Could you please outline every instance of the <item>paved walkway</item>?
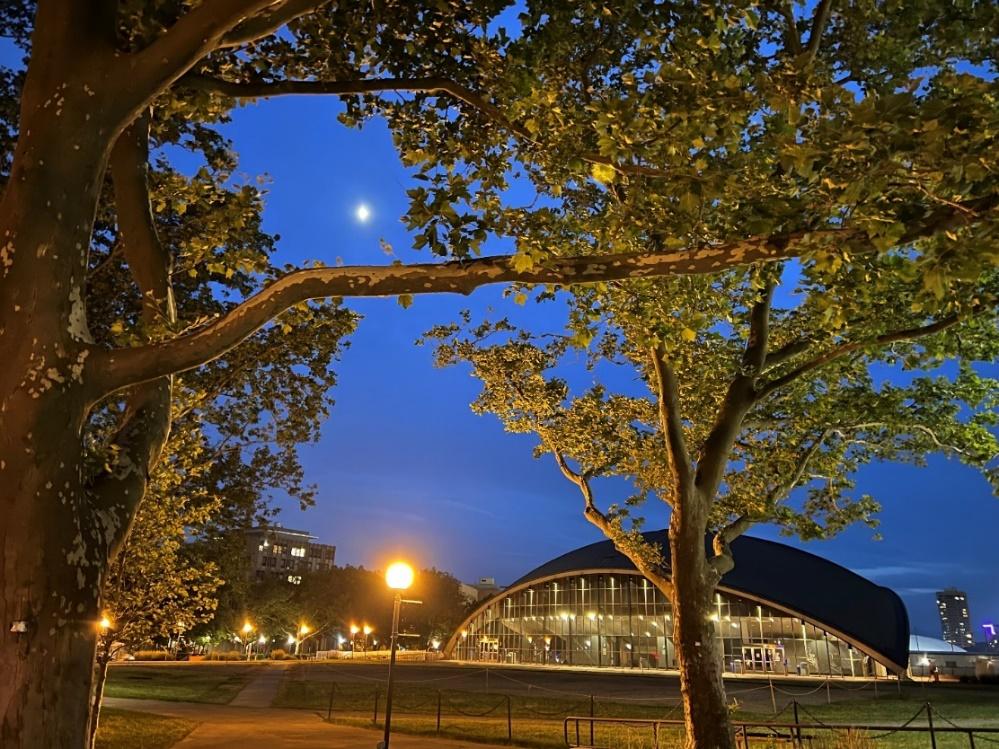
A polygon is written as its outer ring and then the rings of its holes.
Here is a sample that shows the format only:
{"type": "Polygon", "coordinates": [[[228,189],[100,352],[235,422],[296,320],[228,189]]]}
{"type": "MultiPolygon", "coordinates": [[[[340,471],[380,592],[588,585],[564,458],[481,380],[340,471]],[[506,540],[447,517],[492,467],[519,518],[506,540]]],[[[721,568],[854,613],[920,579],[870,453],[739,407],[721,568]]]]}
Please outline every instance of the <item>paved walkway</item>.
{"type": "Polygon", "coordinates": [[[266,668],[260,669],[230,702],[230,706],[249,708],[269,708],[276,698],[282,682],[289,668],[289,664],[279,661],[266,668]]]}
{"type": "MultiPolygon", "coordinates": [[[[300,749],[374,749],[382,738],[382,731],[326,723],[318,713],[301,710],[255,707],[115,698],[104,698],[103,705],[113,708],[183,718],[201,724],[185,738],[175,745],[175,749],[271,749],[288,747],[300,749]]],[[[465,741],[393,734],[391,742],[392,749],[510,749],[509,746],[488,745],[465,741]]]]}

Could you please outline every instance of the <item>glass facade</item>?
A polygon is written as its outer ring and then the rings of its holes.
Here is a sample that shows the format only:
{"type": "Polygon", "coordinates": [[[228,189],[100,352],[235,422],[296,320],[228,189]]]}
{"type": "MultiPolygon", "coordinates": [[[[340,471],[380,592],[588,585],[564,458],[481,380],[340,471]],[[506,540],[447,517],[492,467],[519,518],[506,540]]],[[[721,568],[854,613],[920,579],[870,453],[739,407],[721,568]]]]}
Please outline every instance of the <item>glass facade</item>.
{"type": "MultiPolygon", "coordinates": [[[[676,669],[670,601],[644,577],[634,574],[596,573],[570,576],[535,584],[494,599],[474,615],[452,641],[448,655],[455,660],[506,663],[664,669],[676,669]]],[[[716,595],[716,612],[712,616],[714,634],[721,641],[725,672],[742,673],[885,677],[888,673],[883,665],[819,626],[728,592],[716,595]]]]}

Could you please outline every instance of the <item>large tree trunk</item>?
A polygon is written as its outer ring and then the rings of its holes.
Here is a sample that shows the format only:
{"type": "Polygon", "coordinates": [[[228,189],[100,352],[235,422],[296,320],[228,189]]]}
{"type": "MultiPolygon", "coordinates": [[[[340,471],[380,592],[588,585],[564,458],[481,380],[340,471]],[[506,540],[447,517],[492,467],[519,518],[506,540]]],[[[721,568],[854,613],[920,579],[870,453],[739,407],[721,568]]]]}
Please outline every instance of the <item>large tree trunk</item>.
{"type": "Polygon", "coordinates": [[[100,582],[106,546],[103,525],[87,503],[80,482],[79,412],[62,399],[52,398],[21,404],[5,413],[0,433],[0,460],[6,477],[0,507],[3,556],[0,565],[0,674],[0,746],[13,748],[84,747],[87,741],[100,582]]]}
{"type": "MultiPolygon", "coordinates": [[[[79,52],[74,40],[85,27],[89,4],[47,4],[48,33],[36,33],[32,64],[21,100],[20,134],[10,177],[0,200],[0,489],[0,736],[2,747],[83,749],[87,743],[101,576],[108,559],[109,541],[123,522],[114,507],[95,506],[84,493],[81,428],[94,396],[87,383],[86,369],[90,348],[84,304],[86,255],[112,132],[100,125],[102,103],[97,82],[61,77],[52,58],[79,52]]],[[[90,60],[81,54],[79,67],[86,70],[90,60]]]]}
{"type": "Polygon", "coordinates": [[[670,527],[670,546],[672,586],[670,592],[674,624],[674,642],[677,654],[686,733],[686,746],[692,749],[736,749],[730,721],[723,679],[723,662],[721,648],[712,623],[712,615],[716,613],[714,598],[718,575],[708,562],[705,546],[706,521],[701,521],[698,502],[689,502],[682,513],[676,513],[670,527]]]}

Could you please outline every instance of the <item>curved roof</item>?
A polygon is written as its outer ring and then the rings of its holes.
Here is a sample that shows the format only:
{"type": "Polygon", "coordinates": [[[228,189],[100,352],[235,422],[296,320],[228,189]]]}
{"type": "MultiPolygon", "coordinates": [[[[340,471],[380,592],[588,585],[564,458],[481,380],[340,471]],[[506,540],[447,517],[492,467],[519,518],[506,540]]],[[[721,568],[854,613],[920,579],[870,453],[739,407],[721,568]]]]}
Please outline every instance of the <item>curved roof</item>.
{"type": "Polygon", "coordinates": [[[909,646],[910,652],[931,653],[967,653],[965,649],[940,639],[914,633],[909,637],[909,646]]]}
{"type": "MultiPolygon", "coordinates": [[[[815,555],[787,545],[750,536],[741,536],[730,544],[737,566],[722,578],[720,588],[770,604],[831,630],[903,670],[908,662],[909,648],[909,627],[906,609],[895,592],[872,582],[841,566],[815,555]]],[[[547,562],[516,581],[508,590],[545,579],[584,571],[603,570],[638,571],[630,560],[615,548],[612,541],[606,540],[582,547],[547,562]]],[[[668,547],[667,531],[661,530],[642,534],[648,542],[668,547]]]]}

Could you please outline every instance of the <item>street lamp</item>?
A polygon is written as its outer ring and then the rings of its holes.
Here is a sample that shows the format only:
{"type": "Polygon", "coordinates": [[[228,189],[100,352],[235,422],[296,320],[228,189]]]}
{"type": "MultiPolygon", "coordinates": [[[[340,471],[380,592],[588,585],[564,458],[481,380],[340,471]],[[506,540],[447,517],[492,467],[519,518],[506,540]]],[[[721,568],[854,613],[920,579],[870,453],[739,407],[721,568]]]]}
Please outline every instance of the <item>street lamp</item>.
{"type": "Polygon", "coordinates": [[[386,580],[388,587],[395,592],[393,607],[390,647],[390,657],[386,695],[386,705],[383,741],[379,745],[379,749],[389,749],[392,706],[394,669],[399,633],[399,623],[401,604],[403,603],[402,592],[412,585],[414,578],[414,572],[411,566],[403,562],[395,562],[389,566],[386,572],[386,580]]]}

